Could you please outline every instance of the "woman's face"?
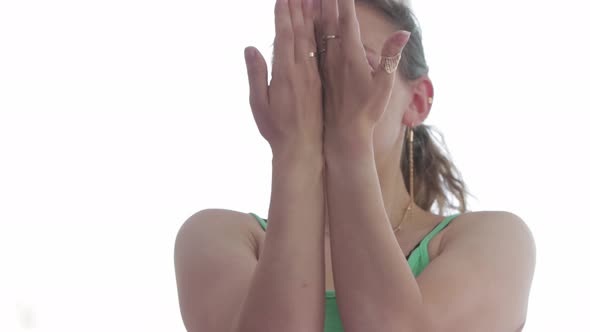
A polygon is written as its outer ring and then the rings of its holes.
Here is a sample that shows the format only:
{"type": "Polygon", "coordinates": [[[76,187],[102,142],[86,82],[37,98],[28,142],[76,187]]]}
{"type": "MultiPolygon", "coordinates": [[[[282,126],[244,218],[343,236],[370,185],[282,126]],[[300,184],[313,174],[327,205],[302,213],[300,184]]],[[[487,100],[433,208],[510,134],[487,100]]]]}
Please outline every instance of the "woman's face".
{"type": "MultiPolygon", "coordinates": [[[[377,159],[382,159],[394,151],[394,145],[401,136],[403,129],[402,118],[410,105],[412,96],[410,86],[407,82],[403,81],[398,71],[396,79],[387,108],[380,121],[378,122],[373,135],[373,145],[377,159]]],[[[384,14],[370,6],[361,2],[356,2],[356,13],[359,24],[362,42],[367,56],[368,65],[373,70],[379,66],[379,58],[381,54],[381,49],[386,40],[396,31],[398,30],[384,14]]]]}
{"type": "MultiPolygon", "coordinates": [[[[413,122],[417,125],[426,118],[430,107],[425,108],[419,103],[413,104],[416,99],[415,87],[419,85],[424,97],[432,96],[432,86],[430,80],[425,76],[413,82],[403,81],[398,72],[387,108],[375,129],[373,137],[375,155],[379,166],[381,161],[388,159],[395,150],[395,145],[402,142],[405,127],[413,122]],[[417,107],[424,108],[417,113],[417,107]]],[[[360,29],[361,39],[366,55],[367,65],[370,70],[374,70],[378,67],[383,44],[397,29],[386,15],[377,9],[361,1],[356,1],[355,6],[360,29]]],[[[318,19],[321,13],[316,12],[318,19]]]]}

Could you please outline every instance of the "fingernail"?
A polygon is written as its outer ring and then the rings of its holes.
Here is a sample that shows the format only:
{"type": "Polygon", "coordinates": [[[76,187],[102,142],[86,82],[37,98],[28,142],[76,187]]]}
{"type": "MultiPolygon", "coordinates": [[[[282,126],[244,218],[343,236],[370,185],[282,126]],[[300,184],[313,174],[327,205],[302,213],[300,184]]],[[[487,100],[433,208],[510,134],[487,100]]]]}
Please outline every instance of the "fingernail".
{"type": "Polygon", "coordinates": [[[402,31],[398,33],[396,37],[396,43],[400,46],[402,47],[405,46],[411,35],[411,33],[407,31],[403,30],[400,30],[402,31]]]}

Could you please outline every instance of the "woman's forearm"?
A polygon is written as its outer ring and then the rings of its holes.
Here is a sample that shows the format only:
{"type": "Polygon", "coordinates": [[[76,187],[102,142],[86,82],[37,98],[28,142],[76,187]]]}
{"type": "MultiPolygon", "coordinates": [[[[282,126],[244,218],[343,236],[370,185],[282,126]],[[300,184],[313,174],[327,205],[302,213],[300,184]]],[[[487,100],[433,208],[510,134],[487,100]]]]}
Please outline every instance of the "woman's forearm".
{"type": "Polygon", "coordinates": [[[323,332],[325,295],[324,244],[324,200],[322,175],[324,162],[321,154],[298,154],[275,156],[273,162],[272,189],[266,235],[257,266],[241,311],[236,332],[314,331],[323,332]]]}
{"type": "Polygon", "coordinates": [[[421,311],[422,299],[418,285],[400,247],[385,209],[375,162],[372,140],[368,139],[349,142],[341,138],[326,144],[326,192],[330,217],[329,224],[331,235],[331,256],[339,310],[344,328],[348,331],[421,331],[414,328],[415,319],[421,311]],[[353,147],[356,153],[343,153],[342,147],[353,147]]]}

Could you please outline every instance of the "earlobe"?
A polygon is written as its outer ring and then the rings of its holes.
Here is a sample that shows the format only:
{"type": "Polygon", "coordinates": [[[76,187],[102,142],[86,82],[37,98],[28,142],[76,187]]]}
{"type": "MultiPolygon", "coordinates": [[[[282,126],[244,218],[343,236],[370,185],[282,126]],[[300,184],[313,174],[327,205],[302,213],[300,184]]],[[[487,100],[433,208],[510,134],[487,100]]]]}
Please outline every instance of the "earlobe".
{"type": "Polygon", "coordinates": [[[412,128],[416,126],[421,124],[423,122],[415,115],[417,114],[412,104],[410,104],[408,109],[405,112],[402,119],[402,124],[406,126],[406,127],[410,127],[412,128]]]}

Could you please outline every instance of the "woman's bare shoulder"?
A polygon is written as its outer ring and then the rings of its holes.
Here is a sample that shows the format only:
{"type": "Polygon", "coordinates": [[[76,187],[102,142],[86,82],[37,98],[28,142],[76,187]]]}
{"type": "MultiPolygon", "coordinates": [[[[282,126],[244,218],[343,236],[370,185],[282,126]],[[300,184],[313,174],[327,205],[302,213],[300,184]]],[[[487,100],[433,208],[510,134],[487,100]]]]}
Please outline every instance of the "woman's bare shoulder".
{"type": "Polygon", "coordinates": [[[253,252],[255,253],[257,258],[259,257],[259,244],[264,236],[264,231],[256,219],[248,213],[227,209],[212,208],[202,210],[192,215],[187,222],[197,219],[205,219],[211,222],[219,224],[229,230],[234,230],[247,239],[253,252]]]}
{"type": "Polygon", "coordinates": [[[458,216],[449,224],[448,228],[476,227],[483,224],[492,223],[496,225],[520,224],[526,227],[526,224],[523,219],[514,213],[507,211],[467,211],[469,212],[462,213],[458,216]]]}
{"type": "Polygon", "coordinates": [[[441,241],[443,245],[449,241],[467,237],[474,239],[481,237],[488,237],[494,234],[500,235],[510,233],[516,233],[528,235],[532,240],[532,233],[526,222],[520,217],[514,213],[507,211],[469,211],[458,216],[451,222],[447,228],[441,241]]]}

